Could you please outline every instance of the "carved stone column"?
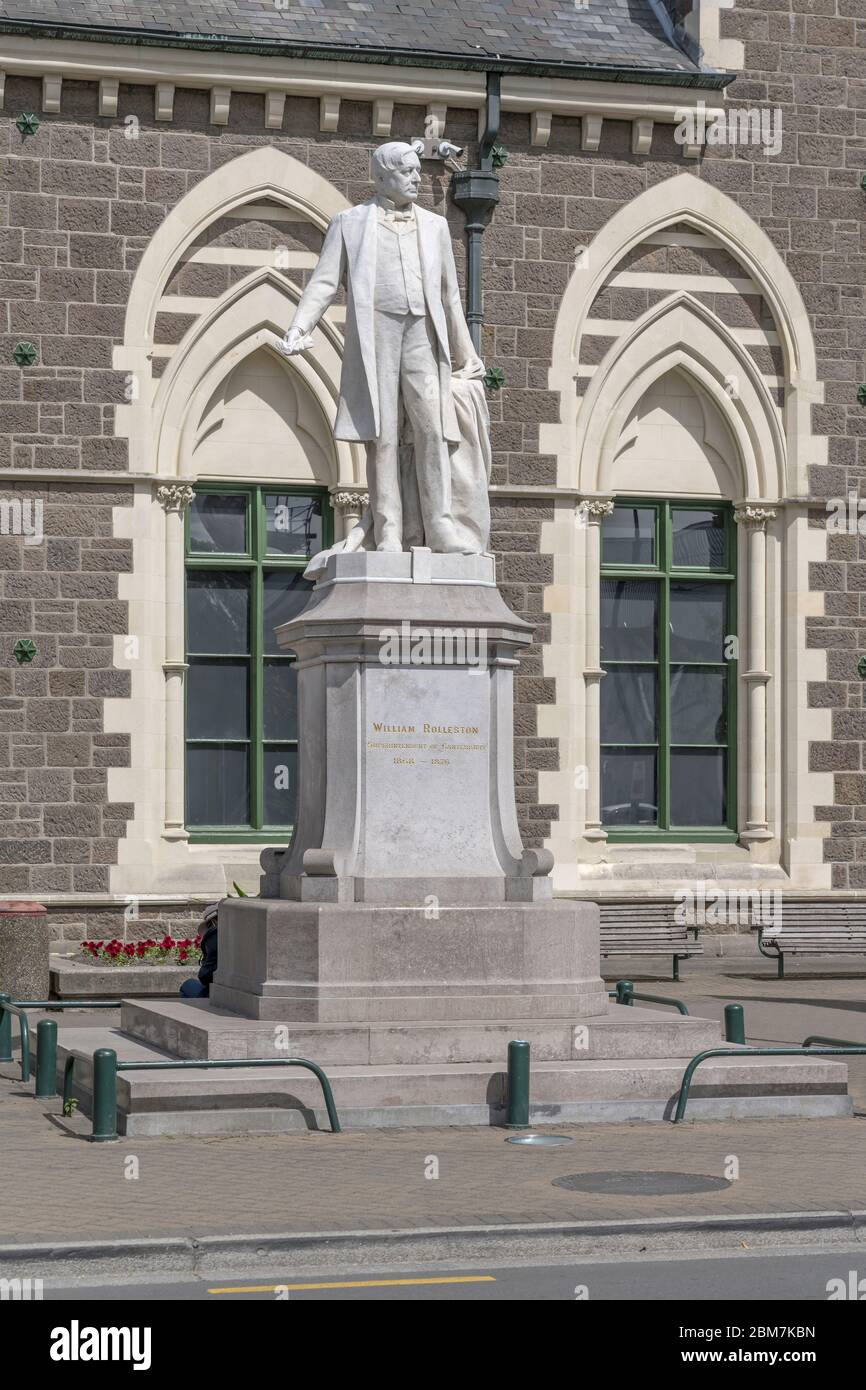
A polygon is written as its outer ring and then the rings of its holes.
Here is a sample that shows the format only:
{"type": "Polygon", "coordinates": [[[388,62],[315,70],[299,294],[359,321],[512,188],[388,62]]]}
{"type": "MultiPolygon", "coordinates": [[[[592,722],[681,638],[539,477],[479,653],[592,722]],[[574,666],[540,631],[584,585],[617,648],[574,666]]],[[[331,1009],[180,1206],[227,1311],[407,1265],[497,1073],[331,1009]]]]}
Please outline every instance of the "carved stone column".
{"type": "Polygon", "coordinates": [[[188,668],[185,657],[184,614],[184,514],[194,495],[193,485],[185,483],[170,483],[157,485],[155,497],[166,513],[165,534],[165,637],[163,669],[165,677],[165,781],[164,838],[172,840],[186,840],[184,804],[184,707],[185,674],[188,668]]]}
{"type": "Polygon", "coordinates": [[[585,741],[586,755],[585,838],[595,841],[605,841],[607,836],[601,822],[600,721],[600,682],[605,673],[600,664],[600,573],[601,555],[600,530],[603,519],[613,511],[613,500],[593,498],[578,503],[578,514],[584,518],[586,530],[585,560],[586,618],[585,663],[584,673],[585,689],[585,741]]]}
{"type": "Polygon", "coordinates": [[[368,491],[363,488],[345,490],[339,489],[331,494],[331,500],[339,515],[342,532],[336,539],[343,539],[348,536],[352,528],[359,520],[369,501],[368,491]]]}
{"type": "Polygon", "coordinates": [[[777,516],[774,508],[745,504],[734,509],[734,521],[746,527],[748,538],[747,560],[748,608],[748,669],[740,674],[748,689],[748,761],[746,826],[739,836],[742,841],[761,841],[773,838],[767,817],[767,779],[766,775],[767,723],[767,685],[771,674],[767,671],[766,632],[766,588],[767,584],[766,543],[767,524],[777,516]]]}

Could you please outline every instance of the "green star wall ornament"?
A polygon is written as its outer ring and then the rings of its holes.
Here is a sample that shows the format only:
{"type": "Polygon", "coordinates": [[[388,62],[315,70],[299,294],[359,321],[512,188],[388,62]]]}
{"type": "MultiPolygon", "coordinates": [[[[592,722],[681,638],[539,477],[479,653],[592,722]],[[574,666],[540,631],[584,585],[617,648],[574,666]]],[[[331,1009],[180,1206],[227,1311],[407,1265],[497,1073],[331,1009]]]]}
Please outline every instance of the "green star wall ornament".
{"type": "Polygon", "coordinates": [[[857,668],[858,674],[861,679],[866,679],[866,656],[861,656],[858,662],[857,668]]]}
{"type": "Polygon", "coordinates": [[[35,346],[29,341],[22,341],[17,343],[13,351],[13,356],[16,363],[21,367],[29,366],[34,364],[38,357],[38,352],[35,346]]]}
{"type": "Polygon", "coordinates": [[[861,406],[866,405],[866,384],[862,384],[858,387],[857,394],[857,398],[858,402],[861,406]]]}
{"type": "Polygon", "coordinates": [[[31,662],[37,654],[37,648],[31,639],[20,639],[14,644],[13,653],[18,664],[26,664],[31,662]]]}
{"type": "Polygon", "coordinates": [[[498,391],[505,385],[505,375],[502,369],[494,366],[487,369],[483,378],[483,382],[486,388],[491,391],[498,391]]]}
{"type": "Polygon", "coordinates": [[[35,113],[29,112],[23,112],[17,119],[15,123],[23,139],[30,135],[34,135],[39,128],[40,123],[35,113]]]}
{"type": "Polygon", "coordinates": [[[497,144],[492,147],[491,154],[491,160],[494,168],[500,168],[504,166],[508,158],[508,151],[502,146],[497,144]]]}

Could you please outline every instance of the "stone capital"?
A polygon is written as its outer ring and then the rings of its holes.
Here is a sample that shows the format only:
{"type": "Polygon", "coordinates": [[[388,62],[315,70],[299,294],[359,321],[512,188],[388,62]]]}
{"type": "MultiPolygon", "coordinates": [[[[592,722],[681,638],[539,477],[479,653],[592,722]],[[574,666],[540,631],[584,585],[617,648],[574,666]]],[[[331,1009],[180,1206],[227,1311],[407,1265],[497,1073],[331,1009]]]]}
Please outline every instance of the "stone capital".
{"type": "Polygon", "coordinates": [[[610,515],[615,507],[612,499],[596,498],[585,498],[578,502],[576,508],[578,515],[583,517],[586,523],[600,524],[604,518],[610,515]]]}
{"type": "Polygon", "coordinates": [[[194,496],[194,488],[192,484],[185,484],[174,483],[170,484],[161,484],[156,487],[156,499],[167,513],[174,511],[181,513],[189,506],[194,496]]]}
{"type": "Polygon", "coordinates": [[[743,524],[749,528],[765,530],[768,522],[776,518],[776,508],[745,504],[734,508],[734,521],[739,524],[743,524]]]}
{"type": "Polygon", "coordinates": [[[341,509],[362,510],[368,505],[369,497],[367,490],[340,490],[330,494],[333,505],[341,509]]]}

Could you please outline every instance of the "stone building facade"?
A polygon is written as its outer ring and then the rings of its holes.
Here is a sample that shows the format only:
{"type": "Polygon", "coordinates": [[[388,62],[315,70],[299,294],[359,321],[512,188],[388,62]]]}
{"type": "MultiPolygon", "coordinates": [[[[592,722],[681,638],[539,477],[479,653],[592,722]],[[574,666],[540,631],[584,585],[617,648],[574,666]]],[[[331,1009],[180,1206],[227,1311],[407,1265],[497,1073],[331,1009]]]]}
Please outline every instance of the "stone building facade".
{"type": "MultiPolygon", "coordinates": [[[[152,6],[151,30],[135,33],[135,10],[7,3],[0,26],[0,314],[0,606],[0,894],[44,900],[62,937],[151,934],[155,922],[178,926],[237,881],[253,889],[261,846],[284,838],[270,830],[261,768],[292,767],[289,736],[276,737],[259,705],[256,756],[246,733],[192,729],[210,699],[204,658],[184,644],[184,574],[212,574],[213,527],[245,511],[247,573],[296,581],[272,559],[270,519],[276,499],[305,499],[307,539],[349,527],[364,503],[364,454],[331,436],[340,361],[342,306],[331,309],[310,358],[289,364],[275,352],[333,214],[369,195],[369,152],[384,139],[447,135],[472,169],[489,115],[487,73],[498,73],[502,108],[496,135],[499,199],[483,237],[483,358],[505,378],[491,393],[493,541],[503,595],[537,630],[518,677],[515,722],[517,794],[525,842],[554,850],[558,890],[603,899],[668,895],[687,879],[840,899],[866,888],[866,712],[859,661],[866,648],[866,555],[856,508],[866,465],[863,173],[866,168],[866,0],[762,3],[588,4],[564,20],[557,6],[491,6],[470,31],[457,6],[380,6],[214,5],[200,34],[182,4],[152,6]],[[634,660],[611,659],[610,600],[633,628],[648,585],[698,608],[711,592],[727,605],[728,668],[693,640],[690,657],[654,654],[653,697],[634,660]],[[186,736],[202,768],[218,743],[252,778],[242,833],[191,818],[186,736]],[[725,529],[726,559],[677,564],[676,538],[691,507],[699,533],[725,529]],[[682,711],[686,680],[727,703],[709,735],[682,711]],[[647,698],[662,700],[667,727],[630,754],[622,725],[647,715],[647,698]],[[655,528],[657,552],[629,577],[643,525],[655,528]],[[701,786],[712,813],[703,825],[688,786],[701,786]]],[[[424,202],[447,217],[465,278],[464,214],[449,197],[449,170],[426,159],[424,202]]],[[[249,659],[271,671],[264,651],[217,652],[219,688],[249,659]]]]}

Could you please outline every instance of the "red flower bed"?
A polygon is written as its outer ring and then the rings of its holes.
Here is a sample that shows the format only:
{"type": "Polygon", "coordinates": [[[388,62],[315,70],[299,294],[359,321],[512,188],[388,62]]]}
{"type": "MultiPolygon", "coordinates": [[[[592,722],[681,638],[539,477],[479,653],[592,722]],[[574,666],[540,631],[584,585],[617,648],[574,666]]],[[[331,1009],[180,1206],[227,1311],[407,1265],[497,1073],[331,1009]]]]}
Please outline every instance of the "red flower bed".
{"type": "Polygon", "coordinates": [[[117,965],[132,965],[142,963],[197,965],[201,959],[201,936],[179,939],[166,935],[159,941],[151,939],[136,942],[124,943],[116,939],[108,941],[81,941],[81,949],[100,964],[117,965]]]}

